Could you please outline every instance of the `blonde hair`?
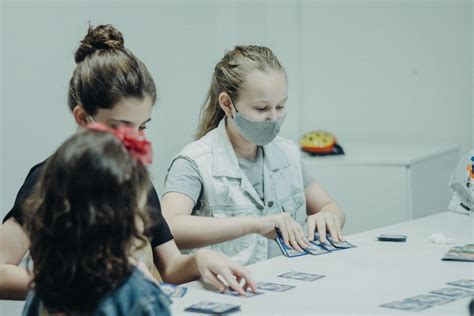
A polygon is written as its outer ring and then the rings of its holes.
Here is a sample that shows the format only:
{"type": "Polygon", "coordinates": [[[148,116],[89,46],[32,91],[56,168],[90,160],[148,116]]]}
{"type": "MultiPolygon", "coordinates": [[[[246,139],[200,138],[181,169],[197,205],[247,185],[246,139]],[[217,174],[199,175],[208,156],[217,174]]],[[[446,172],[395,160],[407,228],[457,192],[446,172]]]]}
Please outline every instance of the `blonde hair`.
{"type": "Polygon", "coordinates": [[[235,102],[238,99],[240,90],[244,82],[247,75],[256,70],[263,71],[273,70],[284,71],[284,69],[270,48],[259,46],[252,45],[248,46],[237,46],[231,51],[227,51],[224,56],[215,67],[210,86],[201,111],[199,125],[195,137],[197,139],[201,138],[217,126],[225,114],[219,104],[219,96],[222,92],[226,92],[235,102]]]}

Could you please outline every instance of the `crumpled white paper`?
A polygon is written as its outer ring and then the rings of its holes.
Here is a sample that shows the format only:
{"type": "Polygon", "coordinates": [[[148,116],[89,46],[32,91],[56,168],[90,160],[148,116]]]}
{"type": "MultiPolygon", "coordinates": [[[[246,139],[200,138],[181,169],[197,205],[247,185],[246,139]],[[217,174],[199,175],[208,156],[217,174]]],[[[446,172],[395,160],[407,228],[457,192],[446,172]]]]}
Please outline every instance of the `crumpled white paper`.
{"type": "Polygon", "coordinates": [[[445,234],[441,232],[437,233],[435,233],[431,235],[430,239],[434,244],[441,245],[450,245],[455,243],[455,239],[453,237],[449,237],[445,236],[445,234]]]}

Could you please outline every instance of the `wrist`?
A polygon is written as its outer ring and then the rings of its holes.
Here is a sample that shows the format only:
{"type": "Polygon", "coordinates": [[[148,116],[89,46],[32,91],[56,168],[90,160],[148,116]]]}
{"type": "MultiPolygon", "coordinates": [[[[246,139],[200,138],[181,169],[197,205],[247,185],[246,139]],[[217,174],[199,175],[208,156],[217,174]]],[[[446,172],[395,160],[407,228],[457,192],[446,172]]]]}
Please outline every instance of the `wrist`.
{"type": "Polygon", "coordinates": [[[247,216],[243,222],[242,220],[242,229],[243,235],[258,233],[261,221],[262,221],[261,217],[253,216],[247,216]]]}

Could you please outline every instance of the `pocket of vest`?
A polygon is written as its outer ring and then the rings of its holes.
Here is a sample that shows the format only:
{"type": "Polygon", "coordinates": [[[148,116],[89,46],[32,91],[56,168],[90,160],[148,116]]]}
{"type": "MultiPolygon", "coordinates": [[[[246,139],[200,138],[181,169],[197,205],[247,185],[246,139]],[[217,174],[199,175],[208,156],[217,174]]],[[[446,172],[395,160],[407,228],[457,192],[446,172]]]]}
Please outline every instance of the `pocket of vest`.
{"type": "Polygon", "coordinates": [[[294,192],[280,201],[280,204],[285,212],[286,212],[297,222],[303,227],[305,223],[306,219],[306,206],[304,192],[305,191],[299,190],[294,192]]]}

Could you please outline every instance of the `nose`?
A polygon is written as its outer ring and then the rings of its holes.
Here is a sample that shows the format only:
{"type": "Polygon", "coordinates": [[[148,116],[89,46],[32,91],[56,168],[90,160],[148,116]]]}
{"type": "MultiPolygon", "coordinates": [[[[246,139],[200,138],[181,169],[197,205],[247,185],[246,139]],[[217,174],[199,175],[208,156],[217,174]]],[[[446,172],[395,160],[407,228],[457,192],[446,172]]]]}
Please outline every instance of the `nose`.
{"type": "Polygon", "coordinates": [[[272,107],[272,108],[268,113],[267,117],[266,118],[267,121],[273,121],[278,119],[278,110],[277,112],[276,108],[272,107]]]}

